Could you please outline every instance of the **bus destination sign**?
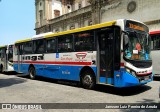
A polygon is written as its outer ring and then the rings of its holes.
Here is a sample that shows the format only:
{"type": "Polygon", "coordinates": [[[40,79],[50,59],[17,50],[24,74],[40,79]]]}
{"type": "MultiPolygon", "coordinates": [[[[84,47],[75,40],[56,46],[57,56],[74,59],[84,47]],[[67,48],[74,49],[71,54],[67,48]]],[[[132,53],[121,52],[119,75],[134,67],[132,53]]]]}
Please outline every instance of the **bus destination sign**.
{"type": "Polygon", "coordinates": [[[148,32],[149,30],[148,29],[144,24],[138,23],[134,21],[127,20],[126,23],[126,28],[134,29],[135,30],[144,31],[148,32]]]}
{"type": "Polygon", "coordinates": [[[129,28],[139,30],[144,31],[144,28],[140,26],[132,24],[133,23],[129,23],[129,28]]]}

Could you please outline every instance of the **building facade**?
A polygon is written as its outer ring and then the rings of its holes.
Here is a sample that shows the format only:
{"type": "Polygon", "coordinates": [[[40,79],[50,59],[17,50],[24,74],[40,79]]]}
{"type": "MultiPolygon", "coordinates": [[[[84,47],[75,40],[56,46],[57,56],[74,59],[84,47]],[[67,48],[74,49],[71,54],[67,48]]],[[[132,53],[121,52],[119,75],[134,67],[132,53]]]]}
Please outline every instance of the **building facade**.
{"type": "Polygon", "coordinates": [[[152,32],[152,30],[160,29],[160,15],[158,14],[158,10],[160,10],[160,1],[158,0],[35,0],[36,14],[36,22],[35,26],[36,34],[38,34],[48,32],[58,32],[72,29],[86,26],[94,24],[100,23],[117,19],[122,19],[122,18],[139,20],[147,24],[152,32]]]}

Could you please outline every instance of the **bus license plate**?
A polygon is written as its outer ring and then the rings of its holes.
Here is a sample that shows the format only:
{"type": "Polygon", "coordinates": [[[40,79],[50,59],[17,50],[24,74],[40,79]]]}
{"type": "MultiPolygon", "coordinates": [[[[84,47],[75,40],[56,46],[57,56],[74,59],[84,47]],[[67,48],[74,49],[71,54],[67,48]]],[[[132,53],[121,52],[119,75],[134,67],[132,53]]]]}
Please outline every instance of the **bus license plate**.
{"type": "Polygon", "coordinates": [[[145,77],[145,80],[149,80],[149,77],[145,77]]]}

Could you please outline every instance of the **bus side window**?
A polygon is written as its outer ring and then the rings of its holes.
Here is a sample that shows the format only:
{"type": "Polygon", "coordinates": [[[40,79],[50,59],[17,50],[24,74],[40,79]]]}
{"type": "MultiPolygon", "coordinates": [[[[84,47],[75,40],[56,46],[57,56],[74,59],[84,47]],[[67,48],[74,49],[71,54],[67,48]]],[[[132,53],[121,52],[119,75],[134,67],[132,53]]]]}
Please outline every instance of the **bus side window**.
{"type": "Polygon", "coordinates": [[[33,46],[34,46],[33,48],[34,50],[33,49],[34,53],[40,54],[38,53],[44,53],[45,50],[44,45],[44,39],[40,39],[38,40],[34,40],[33,42],[33,46]]]}
{"type": "Polygon", "coordinates": [[[73,35],[71,34],[67,35],[58,37],[58,52],[69,52],[73,51],[73,35]]]}
{"type": "Polygon", "coordinates": [[[90,51],[94,50],[94,42],[95,44],[94,39],[94,32],[92,31],[86,31],[88,32],[84,32],[76,33],[75,36],[75,51],[90,51]]]}
{"type": "Polygon", "coordinates": [[[24,51],[23,49],[24,54],[32,54],[32,42],[30,41],[31,42],[26,42],[24,45],[24,51]]]}
{"type": "Polygon", "coordinates": [[[17,55],[22,55],[23,53],[23,44],[18,44],[14,46],[14,54],[17,55]]]}
{"type": "Polygon", "coordinates": [[[22,55],[23,53],[23,44],[19,45],[20,49],[19,47],[19,54],[22,55]]]}
{"type": "Polygon", "coordinates": [[[159,50],[160,48],[160,35],[158,34],[156,35],[151,35],[152,43],[152,50],[159,50]]]}
{"type": "Polygon", "coordinates": [[[54,38],[52,39],[48,39],[46,45],[46,49],[47,53],[52,53],[56,52],[56,39],[54,38]]]}

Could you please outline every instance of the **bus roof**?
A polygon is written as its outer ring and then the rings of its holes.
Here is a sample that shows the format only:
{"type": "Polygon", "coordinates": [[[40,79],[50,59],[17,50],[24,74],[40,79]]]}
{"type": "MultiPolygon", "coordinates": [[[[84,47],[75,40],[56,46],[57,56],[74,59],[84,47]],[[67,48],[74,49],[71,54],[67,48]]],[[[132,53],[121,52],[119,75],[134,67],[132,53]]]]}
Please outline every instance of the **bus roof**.
{"type": "Polygon", "coordinates": [[[160,30],[157,30],[149,32],[150,35],[156,34],[160,34],[160,30]]]}
{"type": "Polygon", "coordinates": [[[53,32],[45,32],[47,33],[43,33],[36,35],[33,36],[32,39],[36,38],[43,37],[48,34],[53,34],[53,32]]]}
{"type": "Polygon", "coordinates": [[[14,43],[18,44],[16,43],[21,43],[31,41],[31,38],[26,38],[28,39],[20,40],[19,40],[14,43]]]}
{"type": "Polygon", "coordinates": [[[107,26],[111,26],[116,24],[116,21],[109,21],[111,22],[107,22],[103,23],[90,26],[88,26],[84,27],[71,30],[69,30],[61,32],[49,34],[48,34],[43,37],[47,38],[55,36],[63,35],[68,34],[79,32],[84,31],[90,30],[98,28],[106,27],[107,26]]]}

